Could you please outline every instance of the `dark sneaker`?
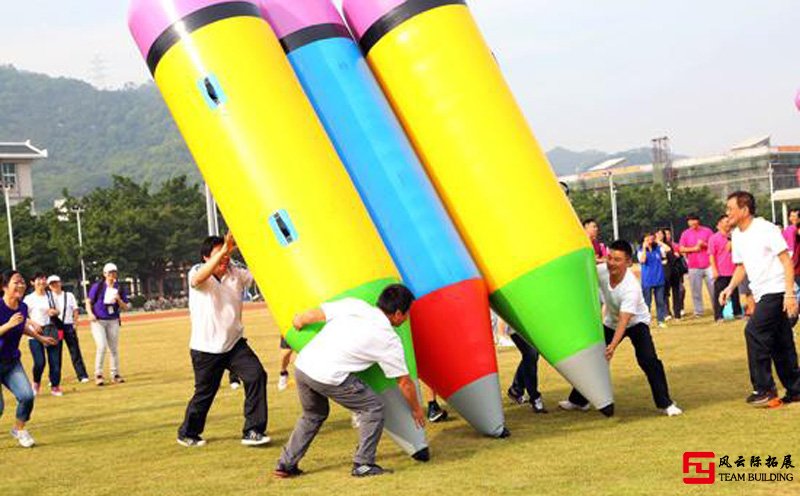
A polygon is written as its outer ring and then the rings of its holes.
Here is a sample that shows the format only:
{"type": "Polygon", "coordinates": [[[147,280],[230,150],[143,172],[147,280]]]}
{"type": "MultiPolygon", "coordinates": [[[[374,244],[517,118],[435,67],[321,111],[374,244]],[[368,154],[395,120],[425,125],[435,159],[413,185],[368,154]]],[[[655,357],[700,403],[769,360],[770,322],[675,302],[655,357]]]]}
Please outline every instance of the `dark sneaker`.
{"type": "Polygon", "coordinates": [[[270,437],[258,432],[252,430],[247,432],[243,437],[240,444],[247,446],[259,446],[264,445],[270,443],[271,439],[270,437]]]}
{"type": "Polygon", "coordinates": [[[285,467],[279,464],[273,472],[273,475],[277,478],[285,479],[295,477],[302,475],[304,472],[296,466],[294,467],[285,467]]]}
{"type": "Polygon", "coordinates": [[[755,391],[747,397],[746,402],[750,405],[756,407],[766,407],[773,408],[781,405],[781,400],[777,397],[777,393],[774,389],[770,391],[762,392],[755,391]]]}
{"type": "Polygon", "coordinates": [[[203,438],[199,436],[195,437],[183,436],[179,436],[177,439],[177,443],[182,446],[190,448],[206,446],[206,442],[203,438]]]}
{"type": "Polygon", "coordinates": [[[787,392],[785,396],[781,398],[781,402],[784,404],[795,403],[800,402],[800,394],[790,394],[792,393],[787,392]]]}
{"type": "Polygon", "coordinates": [[[440,422],[446,420],[448,417],[448,412],[440,407],[437,402],[429,402],[428,408],[427,415],[429,422],[434,423],[440,422]]]}
{"type": "Polygon", "coordinates": [[[385,469],[376,464],[354,464],[351,475],[355,477],[363,477],[383,475],[383,474],[392,473],[392,470],[385,469]]]}
{"type": "Polygon", "coordinates": [[[525,400],[524,393],[520,391],[513,387],[508,387],[507,394],[511,401],[518,405],[522,405],[526,402],[525,400]]]}

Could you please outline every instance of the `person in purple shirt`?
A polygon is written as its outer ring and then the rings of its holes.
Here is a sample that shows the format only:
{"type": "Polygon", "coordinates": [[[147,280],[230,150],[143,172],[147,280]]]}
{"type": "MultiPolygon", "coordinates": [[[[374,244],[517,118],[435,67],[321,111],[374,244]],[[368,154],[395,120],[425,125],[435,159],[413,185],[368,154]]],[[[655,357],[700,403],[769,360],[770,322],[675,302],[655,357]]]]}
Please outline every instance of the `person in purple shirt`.
{"type": "MultiPolygon", "coordinates": [[[[717,232],[709,239],[709,247],[710,265],[714,282],[714,298],[712,299],[715,322],[720,322],[723,318],[723,309],[719,302],[719,296],[731,281],[735,267],[732,261],[732,247],[730,233],[730,227],[727,215],[721,215],[717,223],[717,232]]],[[[739,317],[743,315],[738,287],[731,293],[734,316],[739,317]]]]}
{"type": "Polygon", "coordinates": [[[713,283],[708,250],[708,243],[713,233],[712,229],[701,225],[699,217],[693,213],[686,217],[689,228],[682,233],[679,241],[680,251],[686,258],[689,271],[689,278],[695,317],[703,316],[704,308],[702,290],[704,280],[710,298],[713,298],[713,283]]]}
{"type": "MultiPolygon", "coordinates": [[[[17,399],[16,420],[10,433],[22,447],[29,448],[36,443],[24,426],[30,420],[35,398],[33,390],[20,361],[19,343],[23,334],[27,335],[46,346],[52,346],[57,343],[54,338],[42,336],[40,327],[28,319],[28,308],[21,300],[25,294],[26,284],[24,277],[18,271],[8,270],[0,274],[0,283],[2,287],[2,297],[0,297],[0,381],[17,399]]],[[[0,392],[0,416],[2,416],[4,405],[2,394],[0,392]]]]}
{"type": "Polygon", "coordinates": [[[783,231],[783,236],[787,243],[789,253],[794,254],[796,244],[795,240],[798,229],[798,224],[800,221],[800,209],[791,209],[789,213],[788,224],[783,231]]]}
{"type": "Polygon", "coordinates": [[[105,384],[103,373],[103,367],[106,350],[110,351],[111,357],[110,372],[114,383],[120,383],[124,382],[119,369],[119,357],[118,350],[120,326],[120,311],[130,309],[128,296],[124,288],[119,285],[117,266],[112,263],[106,263],[103,269],[104,279],[93,284],[88,293],[85,305],[90,321],[92,335],[96,344],[95,377],[96,385],[101,386],[105,384]]]}

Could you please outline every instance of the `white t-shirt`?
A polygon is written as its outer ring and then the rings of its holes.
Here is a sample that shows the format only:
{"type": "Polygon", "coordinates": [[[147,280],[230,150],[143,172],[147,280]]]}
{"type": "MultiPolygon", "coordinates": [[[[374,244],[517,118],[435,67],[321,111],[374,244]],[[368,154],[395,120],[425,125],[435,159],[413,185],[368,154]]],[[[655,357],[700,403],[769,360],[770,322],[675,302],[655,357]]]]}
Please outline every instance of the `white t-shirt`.
{"type": "MultiPolygon", "coordinates": [[[[196,287],[189,287],[189,307],[192,327],[191,331],[190,348],[197,351],[216,354],[221,354],[230,351],[243,335],[243,327],[241,319],[242,309],[242,296],[244,289],[252,283],[253,278],[248,270],[230,265],[226,274],[220,279],[212,276],[196,287]]],[[[188,276],[190,282],[201,267],[199,263],[190,270],[188,276]]]]}
{"type": "Polygon", "coordinates": [[[346,380],[349,374],[362,371],[377,363],[389,379],[408,375],[403,346],[400,338],[383,312],[361,300],[353,298],[348,298],[320,305],[327,322],[319,333],[299,354],[294,366],[317,382],[330,385],[339,385],[346,380]]]}
{"type": "Polygon", "coordinates": [[[610,285],[610,275],[606,264],[598,264],[597,268],[602,302],[606,305],[606,314],[604,318],[604,325],[615,330],[619,322],[619,316],[621,312],[633,314],[626,328],[642,323],[649,324],[651,320],[651,315],[649,309],[645,303],[640,283],[631,270],[627,270],[623,280],[613,289],[610,285]]]}
{"type": "Polygon", "coordinates": [[[59,312],[58,317],[61,318],[64,323],[70,325],[74,324],[74,312],[77,307],[75,296],[71,292],[63,291],[57,294],[53,291],[52,295],[56,308],[59,312]],[[66,312],[65,309],[65,301],[66,303],[66,312]]]}
{"type": "Polygon", "coordinates": [[[760,217],[754,219],[744,232],[737,228],[732,231],[732,261],[736,264],[740,264],[744,266],[755,301],[758,302],[765,294],[785,293],[786,288],[784,270],[778,256],[781,252],[788,252],[788,246],[779,228],[775,225],[760,217]]]}
{"type": "Polygon", "coordinates": [[[50,317],[47,312],[51,309],[47,295],[39,295],[34,292],[24,296],[23,302],[28,306],[29,312],[29,318],[39,325],[44,326],[50,324],[50,317]]]}

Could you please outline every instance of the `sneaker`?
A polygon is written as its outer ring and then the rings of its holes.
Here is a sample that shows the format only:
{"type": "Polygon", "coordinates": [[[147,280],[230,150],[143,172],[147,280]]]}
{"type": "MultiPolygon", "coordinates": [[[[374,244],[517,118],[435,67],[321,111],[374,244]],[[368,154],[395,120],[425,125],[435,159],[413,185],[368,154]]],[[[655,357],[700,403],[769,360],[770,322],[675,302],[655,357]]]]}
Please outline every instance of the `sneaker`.
{"type": "Polygon", "coordinates": [[[514,341],[510,339],[511,338],[505,336],[501,336],[498,340],[497,346],[502,347],[515,347],[514,341]]]}
{"type": "Polygon", "coordinates": [[[753,393],[747,397],[746,402],[750,405],[756,407],[771,407],[769,408],[780,406],[781,400],[777,397],[777,393],[774,389],[769,391],[763,392],[753,391],[753,393]]]}
{"type": "Polygon", "coordinates": [[[304,472],[296,466],[294,467],[285,467],[279,464],[273,472],[274,476],[282,479],[296,477],[304,474],[304,472]]]}
{"type": "Polygon", "coordinates": [[[81,383],[87,383],[89,382],[89,378],[87,377],[83,377],[79,379],[80,384],[81,383]]]}
{"type": "Polygon", "coordinates": [[[51,395],[58,397],[60,397],[64,395],[63,390],[58,386],[53,386],[55,387],[51,387],[51,395]]]}
{"type": "Polygon", "coordinates": [[[660,322],[657,324],[658,328],[662,329],[666,329],[668,327],[665,322],[660,322]]]}
{"type": "Polygon", "coordinates": [[[669,417],[678,416],[683,414],[683,411],[674,403],[670,405],[665,409],[663,411],[664,414],[669,417]]]}
{"type": "Polygon", "coordinates": [[[569,400],[558,401],[558,406],[562,409],[568,411],[580,411],[585,412],[589,410],[591,406],[587,403],[586,405],[579,405],[574,403],[569,400]]]}
{"type": "Polygon", "coordinates": [[[125,381],[123,377],[118,374],[115,374],[113,377],[113,383],[118,384],[125,383],[125,381]]]}
{"type": "Polygon", "coordinates": [[[786,395],[782,398],[781,397],[781,402],[784,404],[795,403],[800,402],[800,394],[792,394],[787,391],[786,395]]]}
{"type": "Polygon", "coordinates": [[[376,476],[385,474],[393,472],[391,470],[385,469],[376,464],[354,464],[351,475],[355,477],[361,477],[376,476]]]}
{"type": "Polygon", "coordinates": [[[544,414],[548,413],[548,411],[545,407],[542,399],[541,396],[537,398],[532,402],[532,408],[534,412],[535,413],[540,414],[544,414]]]}
{"type": "Polygon", "coordinates": [[[288,386],[289,376],[288,371],[283,371],[281,372],[280,373],[279,380],[277,385],[278,391],[284,391],[288,386]]]}
{"type": "Polygon", "coordinates": [[[246,433],[241,440],[241,444],[247,446],[259,446],[264,445],[270,443],[271,439],[270,437],[256,431],[251,430],[246,433]]]}
{"type": "Polygon", "coordinates": [[[98,386],[102,386],[105,384],[104,379],[102,375],[98,374],[95,378],[95,384],[98,386]]]}
{"type": "Polygon", "coordinates": [[[17,440],[21,447],[25,448],[29,448],[34,447],[35,441],[28,431],[24,429],[23,430],[19,430],[12,428],[10,432],[11,436],[17,440]]]}
{"type": "Polygon", "coordinates": [[[232,382],[231,381],[230,388],[233,390],[238,390],[241,386],[240,382],[236,381],[232,382]]]}
{"type": "Polygon", "coordinates": [[[40,383],[38,383],[34,382],[32,385],[32,389],[34,396],[38,396],[40,392],[40,383]]]}
{"type": "Polygon", "coordinates": [[[672,320],[673,317],[671,315],[667,315],[665,318],[665,322],[672,320]]]}
{"type": "Polygon", "coordinates": [[[195,437],[183,436],[179,436],[177,439],[177,443],[180,445],[188,448],[201,447],[206,445],[206,441],[200,436],[195,437]]]}
{"type": "Polygon", "coordinates": [[[521,405],[525,403],[525,399],[524,394],[513,387],[508,387],[507,394],[511,401],[518,405],[521,405]]]}
{"type": "Polygon", "coordinates": [[[446,420],[448,417],[448,412],[440,407],[440,406],[437,402],[433,401],[434,402],[429,402],[428,407],[427,415],[429,422],[434,423],[440,422],[446,420]]]}

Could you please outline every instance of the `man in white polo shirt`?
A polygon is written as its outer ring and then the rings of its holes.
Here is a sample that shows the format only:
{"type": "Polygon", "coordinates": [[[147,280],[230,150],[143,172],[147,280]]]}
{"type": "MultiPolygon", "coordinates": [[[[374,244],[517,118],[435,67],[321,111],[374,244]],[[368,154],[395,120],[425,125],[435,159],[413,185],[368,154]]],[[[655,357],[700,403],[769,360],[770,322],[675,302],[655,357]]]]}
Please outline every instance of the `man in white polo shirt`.
{"type": "MultiPolygon", "coordinates": [[[[601,298],[605,306],[604,328],[607,360],[611,360],[619,344],[627,337],[633,345],[638,365],[646,375],[656,407],[668,416],[682,415],[682,411],[670,398],[667,381],[663,365],[657,354],[650,331],[651,314],[644,300],[641,284],[629,268],[632,262],[633,251],[630,244],[625,241],[617,240],[610,244],[606,263],[597,265],[601,298]]],[[[567,400],[559,402],[559,407],[565,410],[575,410],[588,411],[590,402],[574,389],[567,400]]],[[[609,417],[614,411],[602,411],[609,417]]]]}
{"type": "Polygon", "coordinates": [[[754,392],[746,399],[748,404],[758,407],[777,407],[784,403],[800,401],[800,372],[790,319],[798,315],[798,307],[794,287],[794,269],[787,245],[778,227],[762,218],[755,218],[756,208],[754,196],[747,192],[740,191],[731,194],[727,199],[726,211],[730,224],[736,227],[732,234],[732,259],[736,268],[729,284],[719,297],[719,303],[724,306],[734,290],[743,280],[746,274],[756,303],[755,310],[745,326],[745,331],[750,377],[754,392]],[[786,392],[783,400],[779,399],[772,373],[773,363],[786,392]]]}
{"type": "Polygon", "coordinates": [[[190,284],[189,303],[191,326],[190,352],[195,378],[195,392],[187,407],[184,421],[179,430],[177,442],[184,446],[191,447],[204,446],[205,440],[201,437],[208,413],[226,370],[232,371],[244,382],[245,396],[245,419],[241,444],[249,446],[263,445],[271,440],[265,434],[267,426],[267,402],[266,391],[267,375],[258,357],[249,346],[243,336],[242,313],[242,296],[244,289],[252,283],[253,277],[246,269],[233,266],[230,262],[230,255],[235,249],[234,239],[230,233],[224,237],[212,236],[205,239],[201,248],[202,264],[195,265],[188,274],[190,284]]]}
{"type": "Polygon", "coordinates": [[[382,402],[375,393],[354,375],[377,363],[388,378],[396,378],[399,389],[410,406],[414,419],[419,427],[424,426],[425,416],[419,404],[416,387],[409,377],[402,343],[394,328],[406,322],[414,297],[405,286],[397,284],[386,287],[378,299],[376,308],[359,299],[349,298],[326,304],[296,316],[292,325],[298,330],[315,323],[326,322],[319,334],[300,352],[295,362],[295,378],[303,413],[283,450],[274,474],[282,479],[302,474],[297,466],[329,414],[329,398],[358,414],[360,440],[355,454],[352,475],[358,477],[384,474],[384,469],[375,464],[377,446],[383,430],[384,419],[382,402]]]}

